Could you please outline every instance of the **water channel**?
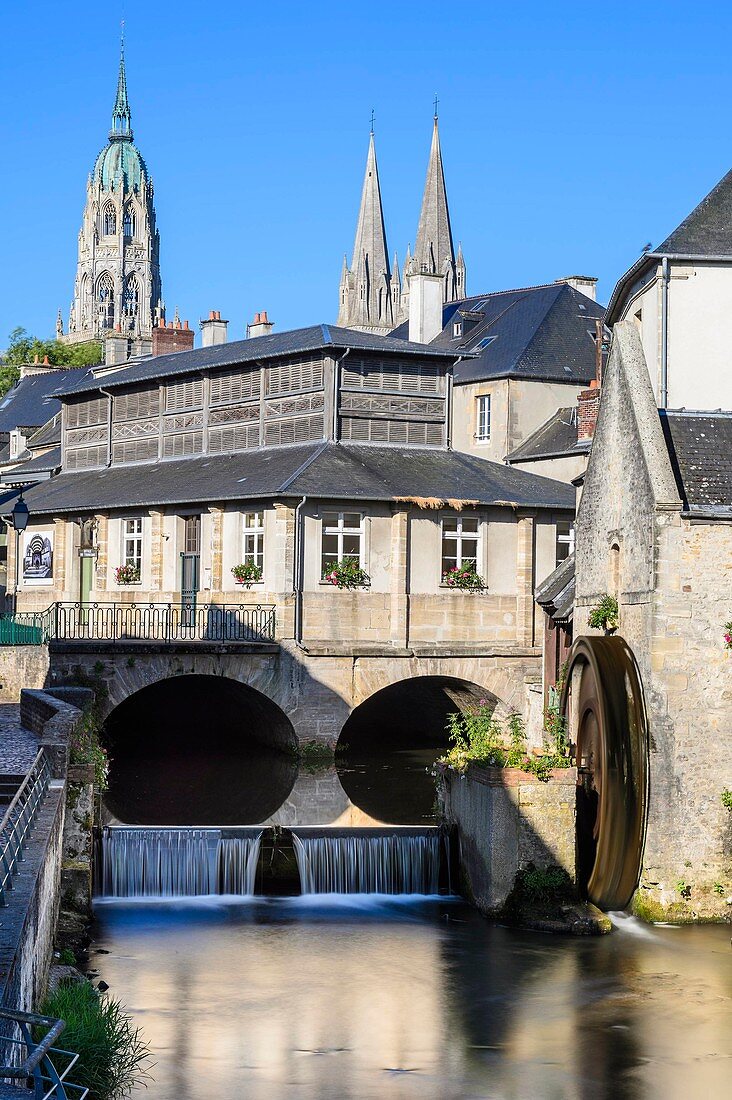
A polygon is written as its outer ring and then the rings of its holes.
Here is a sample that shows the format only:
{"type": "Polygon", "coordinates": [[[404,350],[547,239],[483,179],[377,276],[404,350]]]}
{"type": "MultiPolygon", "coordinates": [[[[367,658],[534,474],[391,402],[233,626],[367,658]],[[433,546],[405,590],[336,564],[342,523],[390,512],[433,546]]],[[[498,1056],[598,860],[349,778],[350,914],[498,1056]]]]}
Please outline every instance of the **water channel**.
{"type": "Polygon", "coordinates": [[[371,752],[356,744],[329,764],[306,767],[265,747],[200,746],[192,736],[177,755],[149,739],[113,757],[112,780],[106,807],[108,858],[104,881],[108,896],[97,899],[91,964],[133,1015],[151,1046],[155,1063],[149,1088],[133,1095],[165,1100],[464,1100],[475,1098],[559,1100],[669,1100],[727,1096],[732,1068],[732,958],[729,927],[647,927],[620,915],[613,935],[590,940],[523,932],[488,923],[459,898],[421,894],[319,893],[320,888],[445,890],[436,835],[434,783],[427,770],[440,749],[414,741],[371,752]],[[256,851],[284,829],[295,834],[292,868],[307,892],[300,896],[257,896],[256,851]],[[138,897],[155,891],[169,895],[199,893],[204,896],[138,897]]]}

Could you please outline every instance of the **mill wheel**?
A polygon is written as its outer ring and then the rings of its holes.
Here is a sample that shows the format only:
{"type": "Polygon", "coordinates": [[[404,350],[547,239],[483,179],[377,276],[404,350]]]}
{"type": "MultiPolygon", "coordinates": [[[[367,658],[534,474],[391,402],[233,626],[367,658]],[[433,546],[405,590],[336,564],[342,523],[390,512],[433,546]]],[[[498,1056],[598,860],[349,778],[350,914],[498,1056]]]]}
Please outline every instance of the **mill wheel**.
{"type": "Polygon", "coordinates": [[[602,910],[622,909],[629,903],[640,876],[648,801],[648,730],[641,678],[633,652],[621,637],[579,637],[571,650],[561,705],[562,715],[574,723],[567,727],[575,732],[578,775],[577,818],[578,882],[585,895],[602,910]]]}

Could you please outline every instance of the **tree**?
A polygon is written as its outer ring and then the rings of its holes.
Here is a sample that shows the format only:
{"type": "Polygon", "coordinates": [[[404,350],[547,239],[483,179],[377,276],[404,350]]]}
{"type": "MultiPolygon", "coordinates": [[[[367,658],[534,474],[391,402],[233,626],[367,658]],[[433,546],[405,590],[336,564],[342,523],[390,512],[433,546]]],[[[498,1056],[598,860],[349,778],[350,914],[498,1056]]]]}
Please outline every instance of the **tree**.
{"type": "Polygon", "coordinates": [[[102,343],[94,341],[76,344],[66,344],[56,340],[41,340],[31,335],[22,327],[16,327],[10,334],[8,347],[4,357],[4,367],[18,367],[24,364],[33,363],[36,357],[41,364],[47,356],[49,365],[60,366],[93,366],[102,362],[102,343]]]}

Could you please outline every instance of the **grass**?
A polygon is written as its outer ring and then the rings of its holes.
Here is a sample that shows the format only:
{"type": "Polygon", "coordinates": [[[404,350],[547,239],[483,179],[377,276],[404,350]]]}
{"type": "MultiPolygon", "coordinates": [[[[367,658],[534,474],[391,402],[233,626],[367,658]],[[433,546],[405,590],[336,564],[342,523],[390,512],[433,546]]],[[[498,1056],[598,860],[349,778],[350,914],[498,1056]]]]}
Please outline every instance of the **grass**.
{"type": "Polygon", "coordinates": [[[134,1026],[132,1020],[119,1002],[97,992],[88,981],[62,984],[43,1002],[40,1010],[43,1014],[64,1020],[66,1024],[61,1040],[62,1048],[79,1054],[79,1059],[71,1072],[74,1083],[89,1088],[89,1100],[117,1100],[128,1095],[135,1087],[145,1084],[149,1078],[150,1052],[140,1030],[134,1026]]]}
{"type": "Polygon", "coordinates": [[[463,773],[471,763],[485,767],[518,768],[533,774],[541,781],[547,781],[550,777],[552,768],[568,767],[570,763],[567,753],[561,749],[558,741],[553,745],[545,744],[545,751],[539,756],[529,755],[526,743],[526,734],[521,716],[516,713],[510,714],[504,725],[493,716],[492,707],[482,699],[475,707],[448,715],[448,729],[452,747],[438,762],[463,773]]]}

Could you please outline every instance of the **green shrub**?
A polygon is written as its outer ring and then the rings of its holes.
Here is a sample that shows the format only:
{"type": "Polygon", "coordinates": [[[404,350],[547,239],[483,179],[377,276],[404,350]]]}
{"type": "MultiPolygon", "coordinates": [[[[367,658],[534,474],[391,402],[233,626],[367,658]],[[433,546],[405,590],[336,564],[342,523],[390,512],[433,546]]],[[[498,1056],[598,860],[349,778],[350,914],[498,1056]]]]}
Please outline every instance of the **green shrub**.
{"type": "Polygon", "coordinates": [[[136,1087],[144,1084],[149,1077],[150,1051],[139,1029],[134,1027],[131,1019],[119,1002],[98,993],[88,981],[69,984],[62,984],[45,1000],[40,1010],[43,1014],[64,1020],[66,1024],[59,1043],[63,1048],[79,1055],[79,1059],[70,1073],[73,1082],[89,1089],[89,1100],[115,1100],[128,1095],[136,1087]]]}
{"type": "Polygon", "coordinates": [[[486,767],[519,768],[535,775],[541,780],[547,780],[552,768],[569,766],[567,753],[560,753],[553,745],[538,757],[528,755],[524,724],[520,714],[512,713],[504,724],[495,718],[491,706],[487,700],[480,700],[475,707],[448,715],[447,727],[453,746],[439,761],[459,771],[464,771],[472,763],[486,767]]]}
{"type": "Polygon", "coordinates": [[[619,610],[617,597],[607,594],[602,597],[598,604],[590,610],[588,618],[588,625],[594,629],[617,630],[619,623],[619,610]]]}
{"type": "Polygon", "coordinates": [[[729,811],[732,812],[732,791],[728,789],[724,789],[722,793],[721,798],[722,805],[729,811]]]}
{"type": "Polygon", "coordinates": [[[93,765],[95,777],[94,781],[98,792],[103,793],[108,787],[109,760],[106,749],[102,746],[99,735],[99,722],[93,709],[89,709],[82,714],[72,733],[70,741],[70,764],[75,765],[93,765]]]}
{"type": "Polygon", "coordinates": [[[558,866],[551,866],[542,869],[536,868],[533,864],[529,864],[518,872],[514,886],[518,899],[525,905],[544,905],[548,903],[560,904],[572,901],[575,896],[575,889],[567,871],[558,866]]]}

